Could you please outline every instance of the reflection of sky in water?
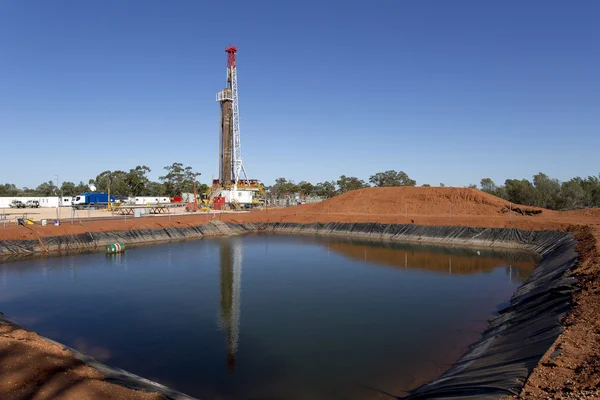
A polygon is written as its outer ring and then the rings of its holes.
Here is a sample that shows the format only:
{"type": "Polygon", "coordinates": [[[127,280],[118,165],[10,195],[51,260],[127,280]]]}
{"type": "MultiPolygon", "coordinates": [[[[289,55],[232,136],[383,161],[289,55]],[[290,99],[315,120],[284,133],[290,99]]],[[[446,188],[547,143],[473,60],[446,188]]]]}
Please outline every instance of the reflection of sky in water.
{"type": "Polygon", "coordinates": [[[89,253],[69,256],[34,259],[0,265],[3,291],[0,295],[0,309],[16,321],[105,362],[171,386],[197,397],[230,399],[269,396],[292,399],[349,398],[370,398],[376,389],[400,395],[403,391],[437,375],[458,358],[486,327],[487,322],[526,277],[537,260],[528,253],[380,243],[321,237],[254,236],[213,239],[131,248],[120,254],[89,253]]]}

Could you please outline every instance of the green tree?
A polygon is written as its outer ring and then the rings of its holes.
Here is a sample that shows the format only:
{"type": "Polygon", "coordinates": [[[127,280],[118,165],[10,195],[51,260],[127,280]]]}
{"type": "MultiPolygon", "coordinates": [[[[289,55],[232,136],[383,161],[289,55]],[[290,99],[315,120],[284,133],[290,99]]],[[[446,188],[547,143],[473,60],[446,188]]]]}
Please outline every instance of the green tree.
{"type": "Polygon", "coordinates": [[[505,186],[501,186],[497,187],[494,193],[491,193],[496,196],[505,200],[509,200],[509,196],[505,186]]]}
{"type": "Polygon", "coordinates": [[[296,193],[300,191],[300,187],[291,180],[287,180],[287,179],[282,177],[276,179],[274,184],[270,188],[270,193],[277,195],[289,194],[296,193]]]}
{"type": "Polygon", "coordinates": [[[313,195],[315,191],[315,186],[311,183],[306,181],[302,181],[298,184],[299,190],[304,196],[309,196],[313,195]]]}
{"type": "Polygon", "coordinates": [[[339,193],[344,193],[353,190],[362,189],[370,186],[363,181],[355,177],[347,177],[343,174],[336,183],[337,183],[339,189],[339,193]]]}
{"type": "Polygon", "coordinates": [[[596,207],[600,206],[600,177],[594,176],[590,176],[585,179],[579,177],[573,178],[581,187],[585,193],[585,197],[584,204],[585,207],[596,207]]]}
{"type": "Polygon", "coordinates": [[[186,167],[185,170],[183,188],[183,192],[188,193],[193,193],[194,183],[195,180],[196,182],[196,189],[199,194],[198,188],[199,186],[198,180],[198,176],[202,174],[194,172],[193,173],[192,167],[186,167]]]}
{"type": "Polygon", "coordinates": [[[507,179],[504,185],[508,196],[508,200],[514,203],[531,206],[534,206],[536,201],[537,195],[535,188],[531,182],[526,179],[516,180],[518,179],[507,179]]]}
{"type": "Polygon", "coordinates": [[[21,191],[13,184],[5,183],[7,184],[4,184],[0,185],[0,197],[15,197],[19,195],[21,191]]]}
{"type": "Polygon", "coordinates": [[[20,193],[19,195],[22,196],[29,196],[27,197],[33,196],[37,196],[40,194],[35,190],[37,189],[31,189],[27,187],[24,187],[20,193]]]}
{"type": "Polygon", "coordinates": [[[315,187],[315,194],[320,197],[325,198],[330,198],[336,195],[337,193],[335,183],[332,181],[326,181],[324,182],[319,182],[315,187]]]}
{"type": "Polygon", "coordinates": [[[64,181],[61,186],[60,190],[62,196],[74,196],[78,194],[76,190],[76,186],[73,182],[65,181],[64,181]]]}
{"type": "Polygon", "coordinates": [[[551,179],[545,174],[541,172],[533,176],[533,182],[536,192],[536,198],[533,205],[544,208],[555,209],[557,205],[556,203],[561,189],[561,183],[556,179],[551,179]]]}
{"type": "Polygon", "coordinates": [[[181,195],[184,193],[189,193],[193,192],[193,185],[196,174],[190,166],[185,166],[181,163],[176,162],[171,165],[163,168],[168,172],[163,176],[159,177],[159,180],[163,181],[166,189],[166,194],[172,197],[181,195]]]}
{"type": "Polygon", "coordinates": [[[166,189],[164,184],[157,182],[148,182],[145,186],[142,194],[145,196],[164,196],[166,193],[166,189]]]}
{"type": "Polygon", "coordinates": [[[278,195],[283,193],[284,191],[285,193],[286,186],[288,182],[286,178],[281,177],[276,179],[275,180],[274,184],[269,187],[269,192],[274,195],[278,195]]]}
{"type": "Polygon", "coordinates": [[[504,186],[497,186],[491,178],[484,178],[480,181],[481,191],[486,193],[491,194],[504,199],[508,199],[508,195],[504,186]]]}
{"type": "Polygon", "coordinates": [[[140,166],[138,165],[127,173],[125,177],[125,182],[129,189],[129,196],[137,196],[141,195],[144,191],[145,186],[150,182],[146,175],[147,173],[151,172],[150,168],[144,165],[140,166]]]}
{"type": "Polygon", "coordinates": [[[594,207],[600,207],[600,174],[597,176],[592,176],[588,177],[587,182],[588,182],[586,186],[585,190],[589,191],[590,195],[590,201],[589,206],[594,207]]]}
{"type": "Polygon", "coordinates": [[[403,171],[397,172],[394,170],[390,170],[383,172],[379,172],[369,177],[369,182],[375,186],[379,187],[400,186],[416,186],[416,181],[409,178],[407,174],[403,171]]]}
{"type": "Polygon", "coordinates": [[[585,206],[586,198],[586,193],[579,181],[575,178],[574,178],[566,182],[563,182],[561,186],[561,191],[558,199],[557,200],[557,205],[559,209],[571,209],[582,208],[585,206]]]}
{"type": "Polygon", "coordinates": [[[104,192],[108,192],[110,187],[111,195],[120,197],[129,196],[129,188],[126,182],[126,178],[127,174],[121,170],[112,171],[108,170],[99,174],[93,182],[96,186],[98,191],[104,192]]]}
{"type": "Polygon", "coordinates": [[[35,189],[35,193],[40,196],[46,197],[55,196],[58,194],[58,189],[54,183],[52,182],[54,181],[49,181],[41,184],[35,189]]]}
{"type": "Polygon", "coordinates": [[[429,184],[423,184],[422,187],[431,187],[431,185],[429,184]]]}
{"type": "Polygon", "coordinates": [[[497,187],[496,185],[491,178],[483,178],[480,182],[481,190],[484,192],[491,194],[495,194],[497,187]]]}
{"type": "Polygon", "coordinates": [[[207,193],[208,192],[210,187],[206,184],[199,184],[197,187],[197,193],[199,194],[203,193],[207,193]]]}

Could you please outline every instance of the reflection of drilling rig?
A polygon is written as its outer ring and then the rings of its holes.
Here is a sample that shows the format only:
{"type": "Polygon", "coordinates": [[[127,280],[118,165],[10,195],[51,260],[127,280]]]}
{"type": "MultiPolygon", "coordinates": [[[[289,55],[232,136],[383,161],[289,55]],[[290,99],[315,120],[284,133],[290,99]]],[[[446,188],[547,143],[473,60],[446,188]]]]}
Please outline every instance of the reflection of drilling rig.
{"type": "Polygon", "coordinates": [[[257,179],[248,179],[242,160],[239,121],[238,93],[236,56],[237,48],[233,45],[224,50],[228,53],[227,62],[227,74],[226,87],[217,94],[217,100],[220,104],[220,130],[219,153],[219,177],[213,183],[209,193],[209,200],[213,200],[215,205],[226,203],[237,209],[248,208],[255,204],[259,204],[264,194],[264,189],[257,179]]]}
{"type": "Polygon", "coordinates": [[[235,356],[238,345],[240,309],[241,274],[242,262],[242,255],[241,242],[237,238],[221,242],[220,250],[220,317],[219,322],[220,328],[226,332],[228,349],[227,365],[230,370],[235,370],[235,356]]]}

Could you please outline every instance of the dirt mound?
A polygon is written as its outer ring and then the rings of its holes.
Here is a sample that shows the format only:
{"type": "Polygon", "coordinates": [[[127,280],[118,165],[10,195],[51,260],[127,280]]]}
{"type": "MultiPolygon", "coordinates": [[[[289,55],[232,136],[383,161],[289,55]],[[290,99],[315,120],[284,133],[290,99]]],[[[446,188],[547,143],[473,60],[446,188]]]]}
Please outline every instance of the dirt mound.
{"type": "Polygon", "coordinates": [[[567,216],[576,217],[600,217],[600,208],[590,208],[586,209],[583,209],[564,211],[562,213],[567,216]]]}
{"type": "MultiPolygon", "coordinates": [[[[424,215],[491,215],[496,216],[508,213],[512,203],[475,189],[459,188],[405,187],[375,187],[348,192],[319,203],[308,206],[305,211],[320,213],[347,213],[391,215],[395,214],[424,215]]],[[[549,210],[516,205],[512,205],[513,209],[516,208],[522,212],[531,215],[542,213],[546,214],[549,210]]]]}

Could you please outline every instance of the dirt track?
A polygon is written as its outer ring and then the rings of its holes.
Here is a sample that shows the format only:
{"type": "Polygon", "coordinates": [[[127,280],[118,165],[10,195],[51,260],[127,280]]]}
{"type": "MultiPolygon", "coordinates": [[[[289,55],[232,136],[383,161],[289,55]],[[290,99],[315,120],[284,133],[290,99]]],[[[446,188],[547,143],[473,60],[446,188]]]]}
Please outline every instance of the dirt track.
{"type": "MultiPolygon", "coordinates": [[[[572,232],[579,241],[578,249],[583,263],[573,272],[580,280],[581,291],[575,295],[573,310],[565,321],[566,329],[555,344],[561,354],[551,359],[554,348],[550,350],[528,380],[521,397],[534,399],[563,398],[576,394],[585,398],[595,398],[600,388],[600,272],[599,244],[600,240],[600,209],[560,212],[542,210],[541,214],[530,216],[523,215],[516,211],[531,208],[514,205],[476,190],[444,188],[377,188],[355,191],[320,203],[289,208],[241,214],[223,214],[216,217],[226,222],[297,222],[301,223],[322,222],[368,222],[490,227],[513,227],[526,230],[567,230],[572,232]]],[[[204,214],[171,218],[159,217],[112,221],[94,221],[72,224],[65,221],[61,226],[14,226],[0,229],[0,240],[38,239],[48,236],[100,231],[192,226],[208,222],[213,217],[204,214]]],[[[4,355],[20,342],[3,335],[0,339],[8,342],[0,348],[4,355]]],[[[96,385],[97,378],[82,379],[77,386],[81,391],[88,385],[96,385]]],[[[40,356],[37,343],[26,350],[31,358],[40,356]]],[[[0,372],[12,371],[4,356],[0,362],[0,372]]],[[[67,356],[59,364],[63,369],[71,370],[70,362],[67,356]]],[[[0,393],[3,399],[7,385],[4,377],[0,383],[0,393]]],[[[44,371],[31,368],[29,377],[33,379],[44,371]]],[[[142,399],[148,394],[132,393],[142,399]]],[[[12,397],[17,399],[30,397],[12,397]]]]}

